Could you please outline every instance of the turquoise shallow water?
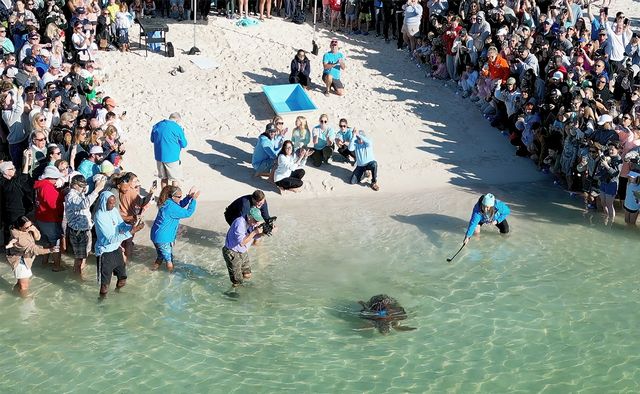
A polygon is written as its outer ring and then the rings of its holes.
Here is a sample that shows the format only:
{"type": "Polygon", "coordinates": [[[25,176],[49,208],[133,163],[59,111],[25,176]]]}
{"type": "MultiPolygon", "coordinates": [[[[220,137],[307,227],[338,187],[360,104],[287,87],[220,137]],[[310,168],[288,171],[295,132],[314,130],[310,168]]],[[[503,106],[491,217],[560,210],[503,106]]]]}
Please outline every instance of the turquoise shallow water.
{"type": "Polygon", "coordinates": [[[36,267],[31,299],[21,300],[9,294],[13,280],[6,264],[1,267],[0,294],[2,349],[0,360],[0,392],[241,392],[363,392],[388,393],[411,392],[555,392],[636,392],[640,384],[640,344],[636,337],[640,323],[638,271],[638,232],[604,228],[597,217],[589,218],[573,207],[577,203],[554,189],[521,187],[510,190],[512,234],[505,239],[492,230],[470,244],[451,265],[444,260],[458,249],[474,197],[457,191],[449,197],[457,200],[451,212],[440,211],[441,195],[403,196],[403,209],[396,209],[398,197],[364,204],[358,200],[327,201],[328,211],[308,210],[308,202],[273,202],[272,210],[280,217],[280,231],[252,251],[254,279],[233,298],[224,294],[230,288],[220,251],[223,234],[219,216],[207,217],[202,213],[187,224],[176,253],[180,261],[175,274],[149,272],[145,265],[154,253],[148,246],[138,246],[127,287],[121,294],[112,293],[106,301],[98,302],[93,274],[84,282],[73,279],[70,273],[55,274],[36,267]],[[405,324],[418,330],[381,336],[356,317],[356,301],[383,292],[398,298],[410,315],[405,324]]]}

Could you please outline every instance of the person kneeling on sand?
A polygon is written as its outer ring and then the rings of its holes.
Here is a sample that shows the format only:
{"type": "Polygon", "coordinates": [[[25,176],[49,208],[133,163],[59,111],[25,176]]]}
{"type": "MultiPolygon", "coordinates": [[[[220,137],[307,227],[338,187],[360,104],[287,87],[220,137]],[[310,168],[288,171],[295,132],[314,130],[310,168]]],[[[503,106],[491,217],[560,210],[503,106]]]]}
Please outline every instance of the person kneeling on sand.
{"type": "Polygon", "coordinates": [[[233,287],[238,287],[246,280],[251,279],[251,270],[248,250],[251,244],[260,237],[263,231],[260,225],[264,221],[258,208],[253,207],[246,216],[239,217],[234,220],[226,235],[225,244],[222,249],[223,255],[233,287]]]}
{"type": "Polygon", "coordinates": [[[274,179],[276,185],[281,195],[284,190],[290,190],[296,192],[302,187],[303,183],[302,179],[306,173],[301,167],[306,156],[305,153],[298,154],[294,154],[293,143],[287,139],[284,144],[278,156],[277,166],[275,170],[274,179]]]}
{"type": "Polygon", "coordinates": [[[509,225],[506,219],[510,212],[509,207],[501,201],[496,199],[494,195],[489,193],[480,197],[473,209],[472,214],[463,243],[465,245],[474,234],[478,235],[480,232],[480,227],[485,224],[490,224],[494,225],[499,229],[501,234],[505,234],[509,233],[509,225]]]}
{"type": "Polygon", "coordinates": [[[370,172],[371,176],[371,188],[375,191],[379,191],[379,186],[377,183],[377,163],[373,153],[372,142],[365,136],[363,131],[353,128],[352,138],[349,147],[350,151],[354,152],[356,160],[356,167],[353,172],[350,180],[351,184],[358,184],[362,179],[365,172],[370,172]]]}
{"type": "MultiPolygon", "coordinates": [[[[252,157],[252,166],[255,171],[255,176],[269,176],[279,151],[284,141],[283,134],[279,133],[274,123],[269,123],[266,127],[265,132],[260,135],[256,144],[252,157]]],[[[286,133],[287,128],[282,131],[286,133]]]]}
{"type": "Polygon", "coordinates": [[[153,265],[152,270],[157,270],[164,261],[169,272],[173,271],[173,257],[172,248],[176,239],[180,219],[191,217],[195,211],[200,192],[193,187],[184,199],[182,191],[179,187],[171,186],[165,186],[162,190],[158,199],[158,212],[151,229],[150,233],[150,237],[156,249],[157,257],[153,265]]]}
{"type": "Polygon", "coordinates": [[[303,49],[299,49],[295,57],[292,59],[290,68],[289,83],[292,84],[298,83],[308,90],[310,86],[310,75],[311,69],[310,62],[303,49]]]}
{"type": "Polygon", "coordinates": [[[329,96],[332,87],[338,96],[344,95],[344,86],[341,81],[341,71],[345,69],[345,56],[339,51],[338,40],[332,39],[330,45],[331,50],[323,55],[323,80],[326,86],[325,96],[329,96]]]}

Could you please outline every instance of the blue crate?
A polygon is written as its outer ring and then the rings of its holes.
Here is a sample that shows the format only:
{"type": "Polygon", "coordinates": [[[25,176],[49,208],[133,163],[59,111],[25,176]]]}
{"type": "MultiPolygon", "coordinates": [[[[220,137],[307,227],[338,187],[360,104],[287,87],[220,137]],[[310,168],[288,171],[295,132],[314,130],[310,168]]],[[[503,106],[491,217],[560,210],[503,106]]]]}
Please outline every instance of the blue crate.
{"type": "Polygon", "coordinates": [[[305,113],[318,110],[317,108],[308,95],[305,89],[299,84],[286,84],[284,85],[270,85],[272,86],[263,85],[262,88],[270,104],[277,115],[305,113]]]}

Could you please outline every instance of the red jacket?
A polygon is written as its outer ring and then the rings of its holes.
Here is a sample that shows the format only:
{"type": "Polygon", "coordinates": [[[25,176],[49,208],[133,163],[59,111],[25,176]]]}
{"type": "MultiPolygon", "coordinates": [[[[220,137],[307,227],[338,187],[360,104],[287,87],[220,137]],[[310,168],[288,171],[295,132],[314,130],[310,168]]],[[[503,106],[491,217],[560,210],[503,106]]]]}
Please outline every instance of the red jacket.
{"type": "Polygon", "coordinates": [[[452,47],[455,40],[459,35],[459,33],[462,29],[462,26],[458,25],[455,29],[449,27],[449,29],[444,33],[443,38],[444,45],[446,52],[447,55],[456,55],[454,54],[456,53],[452,52],[452,47]]]}
{"type": "Polygon", "coordinates": [[[36,194],[35,205],[35,219],[44,222],[54,222],[61,223],[63,219],[64,205],[64,194],[53,185],[50,180],[44,179],[35,182],[34,189],[36,194]]]}

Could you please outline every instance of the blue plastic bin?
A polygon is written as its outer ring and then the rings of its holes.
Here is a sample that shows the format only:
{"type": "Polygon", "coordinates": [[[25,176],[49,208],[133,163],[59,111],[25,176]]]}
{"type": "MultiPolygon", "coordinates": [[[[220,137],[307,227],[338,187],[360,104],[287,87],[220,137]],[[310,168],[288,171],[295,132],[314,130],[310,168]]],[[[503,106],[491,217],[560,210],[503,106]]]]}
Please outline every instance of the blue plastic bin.
{"type": "Polygon", "coordinates": [[[316,111],[317,108],[308,95],[304,88],[299,84],[287,84],[283,85],[270,85],[272,86],[263,85],[262,88],[270,104],[277,115],[304,113],[307,112],[316,111]]]}

